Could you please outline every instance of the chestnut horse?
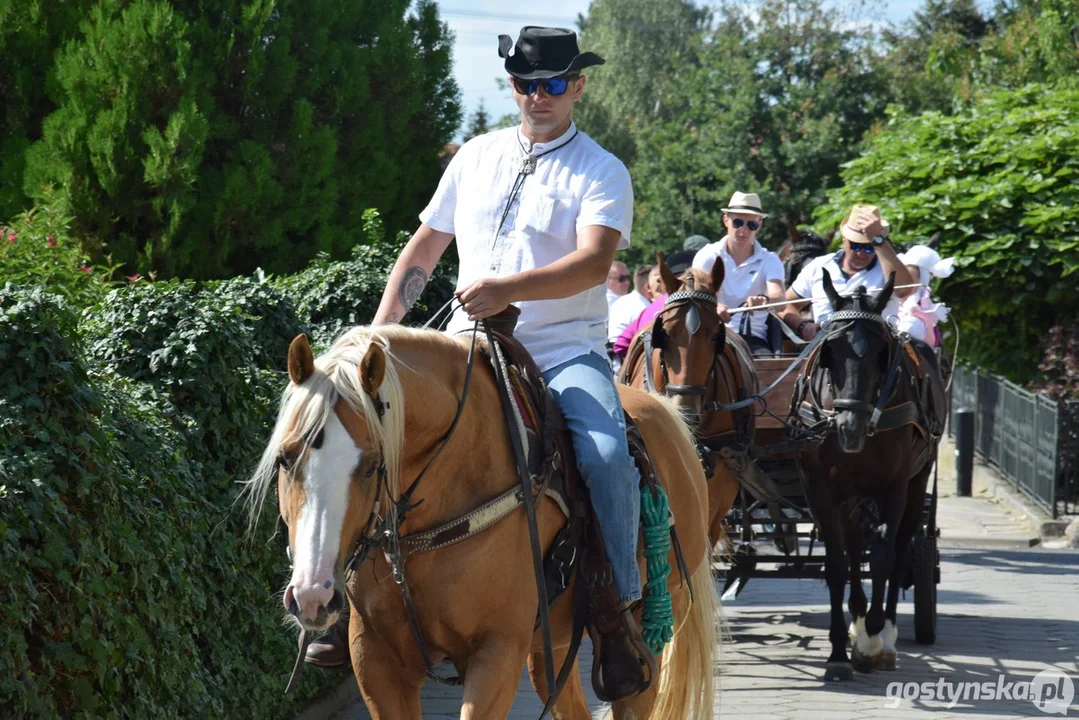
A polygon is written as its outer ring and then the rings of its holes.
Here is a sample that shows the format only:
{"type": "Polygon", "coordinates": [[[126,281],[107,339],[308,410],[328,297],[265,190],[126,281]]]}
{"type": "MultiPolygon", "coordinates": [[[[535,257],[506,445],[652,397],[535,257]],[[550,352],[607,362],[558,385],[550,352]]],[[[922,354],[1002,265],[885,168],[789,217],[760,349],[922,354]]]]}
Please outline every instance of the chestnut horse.
{"type": "Polygon", "coordinates": [[[640,332],[629,349],[619,377],[623,383],[669,396],[692,426],[714,468],[708,483],[709,507],[709,536],[715,543],[724,538],[723,520],[737,496],[740,485],[739,477],[720,456],[720,447],[744,449],[754,440],[755,419],[750,406],[733,412],[709,409],[715,403],[732,403],[757,392],[757,375],[748,346],[742,338],[719,319],[716,310],[716,296],[724,278],[724,264],[717,261],[710,272],[690,268],[678,279],[661,258],[657,258],[664,287],[673,291],[651,325],[640,332]]]}
{"type": "MultiPolygon", "coordinates": [[[[520,508],[493,520],[471,515],[469,522],[489,523],[485,529],[460,541],[404,556],[396,583],[388,555],[396,534],[346,576],[346,564],[374,518],[396,517],[395,501],[427,467],[399,529],[400,538],[458,519],[520,484],[492,365],[477,359],[469,376],[470,338],[393,326],[353,328],[316,360],[304,335],[293,341],[288,358],[290,380],[271,439],[249,484],[253,521],[275,481],[281,518],[287,526],[293,569],[283,599],[286,610],[305,631],[325,630],[335,623],[346,600],[351,604],[349,639],[353,670],[373,718],[404,720],[421,718],[420,693],[429,665],[449,658],[464,681],[461,718],[499,718],[508,715],[526,662],[537,694],[547,701],[544,648],[536,624],[538,601],[526,515],[520,508]],[[408,588],[417,626],[411,626],[403,595],[408,588]]],[[[670,583],[676,633],[660,659],[661,674],[645,693],[614,704],[615,718],[712,718],[714,664],[718,649],[718,600],[710,569],[705,480],[688,428],[663,400],[630,388],[619,387],[622,400],[649,448],[656,475],[667,492],[692,583],[680,576],[672,549],[670,583]]],[[[561,665],[571,644],[573,587],[550,608],[555,668],[561,665]]],[[[545,556],[565,519],[557,503],[543,495],[535,500],[541,549],[545,556]]],[[[555,704],[555,717],[590,719],[579,676],[575,670],[555,704]]]]}

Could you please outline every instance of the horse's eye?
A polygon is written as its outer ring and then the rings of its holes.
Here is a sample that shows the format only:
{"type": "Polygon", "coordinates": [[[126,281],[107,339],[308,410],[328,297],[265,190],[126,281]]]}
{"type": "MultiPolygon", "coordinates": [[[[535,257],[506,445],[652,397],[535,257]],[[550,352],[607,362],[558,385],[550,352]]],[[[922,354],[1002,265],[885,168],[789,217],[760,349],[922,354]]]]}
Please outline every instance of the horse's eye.
{"type": "Polygon", "coordinates": [[[295,463],[295,458],[282,452],[283,453],[278,454],[276,461],[276,465],[278,469],[282,469],[287,473],[291,474],[295,463]]]}

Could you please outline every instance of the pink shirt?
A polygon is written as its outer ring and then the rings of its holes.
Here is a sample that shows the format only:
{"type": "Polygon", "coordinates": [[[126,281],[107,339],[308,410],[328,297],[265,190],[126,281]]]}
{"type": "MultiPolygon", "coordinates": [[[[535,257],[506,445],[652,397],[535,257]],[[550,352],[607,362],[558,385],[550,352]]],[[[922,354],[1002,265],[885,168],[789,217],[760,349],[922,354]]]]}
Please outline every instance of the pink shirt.
{"type": "Polygon", "coordinates": [[[634,338],[639,330],[651,324],[655,317],[663,308],[667,298],[667,294],[661,294],[648,306],[638,316],[635,320],[628,325],[614,343],[613,349],[616,354],[624,358],[634,338]]]}

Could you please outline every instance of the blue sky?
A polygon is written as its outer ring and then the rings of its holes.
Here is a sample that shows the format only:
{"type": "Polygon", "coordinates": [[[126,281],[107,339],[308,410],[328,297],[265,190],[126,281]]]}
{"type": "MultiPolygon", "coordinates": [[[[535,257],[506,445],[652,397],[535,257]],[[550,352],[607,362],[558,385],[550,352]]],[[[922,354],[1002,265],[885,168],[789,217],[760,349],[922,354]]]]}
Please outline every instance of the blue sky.
{"type": "MultiPolygon", "coordinates": [[[[546,0],[533,4],[510,3],[505,0],[446,0],[439,3],[441,15],[456,37],[454,48],[454,73],[462,92],[466,118],[472,114],[482,99],[492,119],[517,111],[507,91],[499,91],[495,79],[503,77],[501,60],[497,55],[497,36],[501,33],[516,37],[520,27],[531,24],[560,26],[576,29],[576,17],[587,12],[591,0],[546,0]]],[[[868,8],[862,3],[837,2],[838,6],[848,8],[861,7],[860,16],[879,22],[901,23],[923,4],[921,0],[900,0],[896,2],[879,2],[868,8]]]]}

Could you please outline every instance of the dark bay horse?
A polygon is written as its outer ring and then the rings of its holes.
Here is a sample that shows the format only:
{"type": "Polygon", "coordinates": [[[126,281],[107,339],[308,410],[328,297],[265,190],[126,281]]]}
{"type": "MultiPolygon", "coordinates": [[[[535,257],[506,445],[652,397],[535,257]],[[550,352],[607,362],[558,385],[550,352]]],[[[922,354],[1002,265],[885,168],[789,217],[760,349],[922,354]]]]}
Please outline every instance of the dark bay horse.
{"type": "Polygon", "coordinates": [[[691,268],[677,278],[661,257],[657,261],[664,287],[669,291],[668,300],[651,325],[642,330],[631,345],[619,376],[620,381],[634,387],[666,395],[672,399],[694,431],[711,471],[708,482],[710,538],[717,543],[724,537],[723,520],[737,496],[741,477],[753,470],[744,463],[737,465],[738,457],[731,459],[743,473],[736,473],[723,457],[730,457],[730,449],[745,449],[754,439],[755,417],[750,406],[734,412],[714,410],[715,403],[733,403],[757,391],[757,375],[748,346],[742,338],[718,318],[716,297],[724,276],[724,263],[718,260],[710,272],[691,268]]]}
{"type": "Polygon", "coordinates": [[[823,339],[808,360],[796,390],[797,413],[791,420],[806,426],[832,428],[822,445],[802,455],[807,497],[826,549],[825,574],[831,601],[830,639],[832,646],[826,673],[827,679],[849,679],[852,675],[845,645],[851,635],[853,668],[863,671],[896,668],[896,613],[899,590],[910,564],[912,539],[921,529],[923,505],[928,480],[949,407],[934,352],[925,344],[896,334],[881,315],[894,289],[894,275],[874,299],[860,287],[851,298],[838,296],[827,273],[823,273],[824,288],[836,312],[822,328],[823,339]],[[868,542],[873,601],[868,605],[859,574],[868,542]],[[853,621],[848,630],[843,611],[843,590],[849,574],[850,586],[849,608],[853,621]]]}
{"type": "MultiPolygon", "coordinates": [[[[249,486],[255,518],[265,499],[275,490],[290,549],[293,569],[282,599],[290,619],[306,631],[324,630],[336,623],[346,601],[350,604],[349,649],[359,688],[374,719],[418,720],[421,716],[419,691],[433,663],[450,658],[464,681],[463,718],[505,718],[514,701],[523,667],[528,664],[537,693],[546,701],[543,644],[535,627],[538,599],[525,512],[519,508],[499,515],[490,503],[518,486],[518,472],[492,366],[484,360],[468,371],[471,348],[467,339],[395,326],[355,328],[338,339],[327,353],[315,359],[304,335],[293,341],[288,356],[289,380],[272,436],[249,486]],[[424,550],[406,550],[418,535],[461,519],[482,528],[458,542],[447,540],[424,550]],[[358,559],[354,573],[346,574],[356,548],[374,536],[380,550],[358,559]],[[383,535],[375,538],[374,519],[396,518],[407,512],[397,531],[392,521],[383,535]],[[423,478],[405,509],[398,500],[419,476],[423,478]]],[[[668,579],[674,618],[674,636],[662,654],[659,680],[642,694],[614,703],[614,718],[711,718],[719,600],[711,576],[705,480],[689,429],[667,401],[629,387],[619,387],[622,402],[648,447],[655,474],[667,492],[692,585],[675,569],[668,579]]],[[[551,606],[554,663],[559,668],[568,652],[572,627],[572,590],[568,590],[551,606]]],[[[546,556],[566,518],[553,499],[541,495],[535,505],[542,553],[546,556]]],[[[591,717],[576,671],[555,704],[554,717],[587,720],[591,717]]],[[[678,568],[674,549],[668,556],[672,568],[678,568]]]]}

